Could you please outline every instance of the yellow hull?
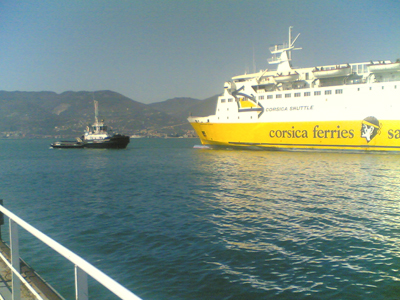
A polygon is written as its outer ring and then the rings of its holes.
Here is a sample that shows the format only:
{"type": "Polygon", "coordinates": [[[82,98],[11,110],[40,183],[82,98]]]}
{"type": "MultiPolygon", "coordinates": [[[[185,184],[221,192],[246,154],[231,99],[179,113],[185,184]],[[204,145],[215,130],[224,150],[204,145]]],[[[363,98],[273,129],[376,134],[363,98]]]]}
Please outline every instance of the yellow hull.
{"type": "Polygon", "coordinates": [[[312,150],[340,150],[363,151],[400,151],[400,120],[371,120],[367,118],[363,120],[353,121],[332,121],[298,122],[244,123],[210,123],[192,122],[191,124],[197,133],[203,145],[249,148],[261,148],[269,150],[293,150],[297,149],[312,150]]]}

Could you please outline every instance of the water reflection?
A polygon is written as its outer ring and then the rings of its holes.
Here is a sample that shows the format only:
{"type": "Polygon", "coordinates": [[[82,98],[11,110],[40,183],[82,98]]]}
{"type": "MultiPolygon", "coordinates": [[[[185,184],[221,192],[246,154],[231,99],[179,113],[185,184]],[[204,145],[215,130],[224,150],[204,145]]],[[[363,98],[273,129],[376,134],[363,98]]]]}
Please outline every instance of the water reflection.
{"type": "MultiPolygon", "coordinates": [[[[186,139],[173,140],[132,141],[139,144],[122,151],[63,151],[49,150],[47,141],[36,153],[29,144],[19,152],[12,148],[3,157],[2,196],[10,207],[40,229],[89,260],[133,291],[140,291],[144,299],[260,299],[273,298],[280,299],[307,298],[352,299],[357,295],[364,299],[397,299],[400,266],[399,227],[399,156],[382,155],[232,151],[203,151],[193,148],[186,139]],[[308,295],[321,291],[314,297],[308,295]]],[[[46,258],[29,246],[28,262],[42,261],[46,258]]],[[[66,268],[60,268],[60,278],[64,277],[66,268]]],[[[108,296],[96,295],[95,299],[104,299],[108,296]]],[[[56,285],[64,281],[54,280],[56,285]]]]}
{"type": "Polygon", "coordinates": [[[213,200],[211,204],[215,209],[210,221],[215,226],[218,242],[224,250],[207,261],[232,281],[250,285],[254,288],[273,290],[279,295],[289,290],[293,292],[307,292],[333,291],[341,288],[344,281],[353,286],[352,291],[367,290],[371,292],[377,287],[372,283],[382,280],[398,280],[400,240],[397,233],[400,223],[398,197],[400,171],[398,156],[390,155],[266,152],[234,151],[204,151],[198,154],[199,166],[208,176],[206,180],[215,183],[210,192],[213,200]]]}

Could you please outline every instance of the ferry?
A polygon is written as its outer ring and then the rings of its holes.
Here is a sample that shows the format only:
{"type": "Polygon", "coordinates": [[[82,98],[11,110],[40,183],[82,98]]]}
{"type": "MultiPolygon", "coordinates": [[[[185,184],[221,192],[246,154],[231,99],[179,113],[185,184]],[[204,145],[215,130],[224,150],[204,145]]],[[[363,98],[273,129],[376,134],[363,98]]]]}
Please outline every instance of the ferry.
{"type": "Polygon", "coordinates": [[[95,121],[92,126],[87,126],[86,130],[83,136],[76,138],[76,141],[58,141],[51,144],[51,148],[90,148],[113,149],[121,149],[126,148],[130,141],[129,136],[113,133],[104,122],[104,120],[99,121],[98,116],[98,101],[94,100],[95,114],[95,121]]]}
{"type": "Polygon", "coordinates": [[[215,114],[205,117],[190,116],[188,120],[198,135],[202,144],[214,148],[231,148],[277,150],[358,151],[400,151],[400,60],[393,62],[387,60],[319,66],[304,68],[293,68],[291,63],[292,51],[302,49],[294,47],[300,33],[292,40],[292,27],[289,27],[289,42],[269,48],[273,58],[268,59],[268,63],[276,66],[275,70],[266,69],[256,73],[236,76],[224,84],[224,93],[218,97],[215,114]]]}

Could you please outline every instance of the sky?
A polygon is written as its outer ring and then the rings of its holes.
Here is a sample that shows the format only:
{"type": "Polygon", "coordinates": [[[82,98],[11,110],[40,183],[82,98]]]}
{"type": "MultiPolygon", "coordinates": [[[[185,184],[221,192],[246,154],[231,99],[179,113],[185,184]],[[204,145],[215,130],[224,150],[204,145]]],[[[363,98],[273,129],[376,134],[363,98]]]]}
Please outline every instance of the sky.
{"type": "Polygon", "coordinates": [[[271,57],[268,47],[288,41],[288,27],[293,25],[293,37],[301,33],[295,45],[303,49],[292,53],[292,65],[299,67],[312,67],[318,65],[365,62],[372,60],[395,60],[400,58],[400,0],[300,0],[157,0],[59,0],[0,0],[0,90],[11,91],[50,91],[54,92],[112,90],[132,99],[146,104],[178,97],[205,99],[223,92],[223,83],[234,76],[273,67],[268,65],[267,59],[271,57]]]}

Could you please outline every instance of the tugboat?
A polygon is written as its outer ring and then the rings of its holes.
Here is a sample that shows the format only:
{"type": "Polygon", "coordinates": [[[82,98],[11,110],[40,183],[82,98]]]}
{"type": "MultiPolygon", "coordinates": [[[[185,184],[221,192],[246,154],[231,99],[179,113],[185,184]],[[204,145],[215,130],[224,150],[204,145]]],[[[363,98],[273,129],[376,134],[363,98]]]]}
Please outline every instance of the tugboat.
{"type": "Polygon", "coordinates": [[[83,136],[76,138],[76,141],[58,141],[51,144],[51,148],[92,148],[115,149],[121,149],[126,148],[130,140],[129,136],[119,134],[115,134],[105,125],[104,120],[98,121],[98,101],[94,100],[95,112],[95,123],[91,126],[87,126],[83,136]]]}

